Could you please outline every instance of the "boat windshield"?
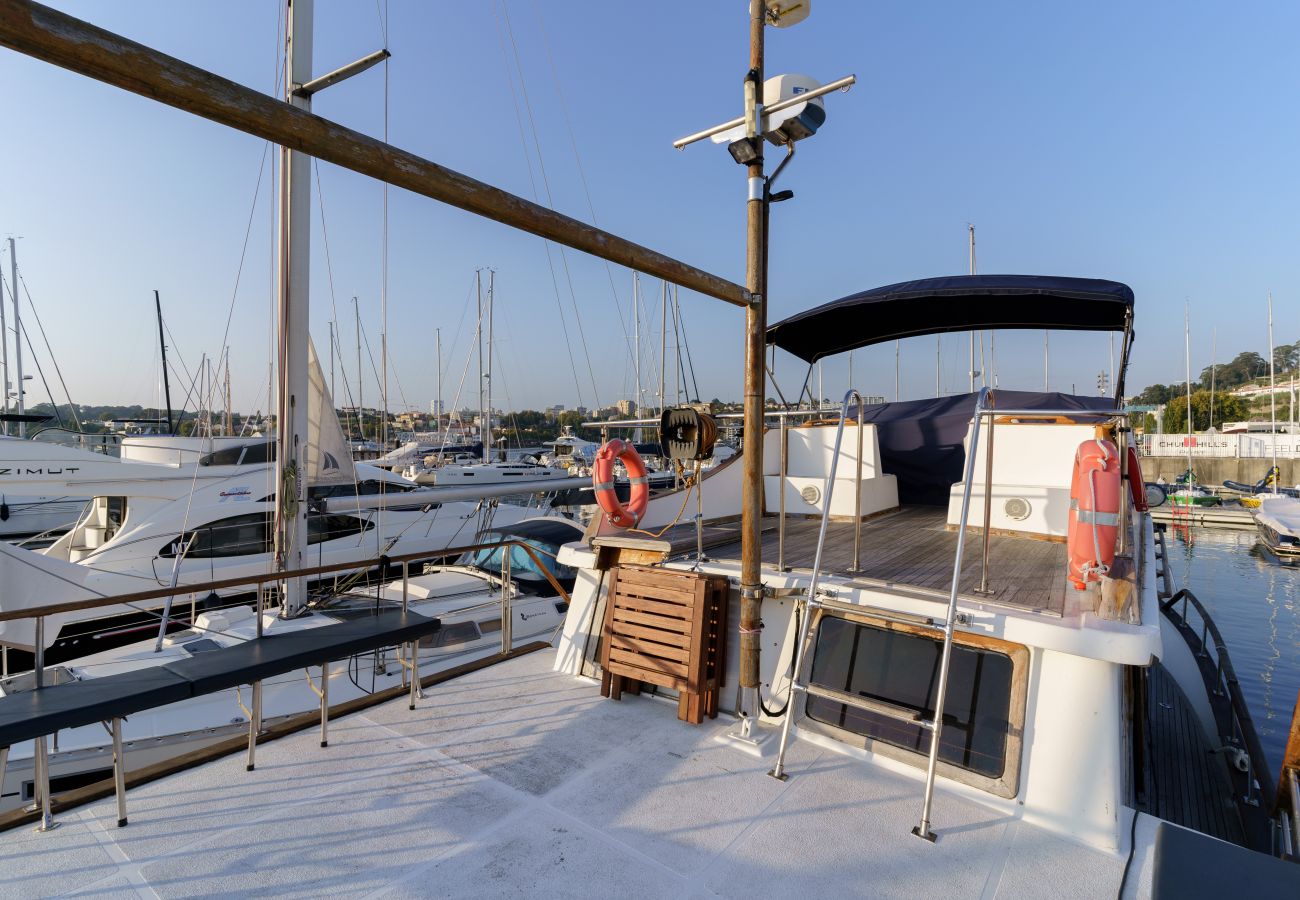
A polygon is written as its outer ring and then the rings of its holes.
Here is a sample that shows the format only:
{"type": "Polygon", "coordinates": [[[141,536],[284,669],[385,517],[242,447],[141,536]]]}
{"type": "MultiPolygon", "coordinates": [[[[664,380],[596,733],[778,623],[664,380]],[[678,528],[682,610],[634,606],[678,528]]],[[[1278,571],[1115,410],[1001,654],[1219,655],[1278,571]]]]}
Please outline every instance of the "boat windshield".
{"type": "Polygon", "coordinates": [[[485,542],[494,541],[519,540],[535,549],[538,563],[519,545],[500,545],[467,552],[458,559],[457,564],[471,567],[499,576],[502,570],[503,558],[508,551],[511,577],[527,584],[543,594],[553,592],[543,570],[548,571],[566,591],[571,590],[576,580],[576,570],[557,561],[554,556],[558,551],[558,546],[547,541],[502,533],[493,533],[485,536],[485,542]]]}

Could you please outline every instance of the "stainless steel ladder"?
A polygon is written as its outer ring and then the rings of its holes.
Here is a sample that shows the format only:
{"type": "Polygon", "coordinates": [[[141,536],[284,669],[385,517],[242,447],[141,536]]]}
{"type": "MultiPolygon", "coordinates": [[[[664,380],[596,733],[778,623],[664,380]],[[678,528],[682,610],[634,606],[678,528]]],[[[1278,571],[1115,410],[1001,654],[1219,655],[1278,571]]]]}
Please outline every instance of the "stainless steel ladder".
{"type": "MultiPolygon", "coordinates": [[[[778,754],[771,776],[784,781],[788,777],[784,766],[794,714],[794,693],[818,696],[859,709],[911,722],[931,732],[923,806],[919,825],[912,829],[913,834],[933,842],[936,836],[930,829],[930,819],[957,610],[957,598],[982,421],[989,406],[990,388],[982,388],[978,394],[973,419],[971,446],[966,461],[959,526],[947,612],[943,624],[943,642],[933,720],[926,720],[913,710],[809,684],[811,661],[808,647],[812,634],[812,610],[825,609],[848,610],[851,606],[821,599],[818,589],[838,460],[850,399],[857,397],[859,413],[858,493],[860,497],[862,424],[861,397],[855,389],[847,392],[843,402],[831,464],[823,492],[823,509],[812,572],[806,596],[799,601],[803,613],[796,645],[796,660],[791,687],[791,697],[784,711],[778,754]]],[[[986,534],[990,492],[986,483],[986,534]]],[[[854,569],[858,564],[858,543],[855,539],[854,569]]],[[[860,533],[861,517],[857,516],[856,526],[860,533]]]]}

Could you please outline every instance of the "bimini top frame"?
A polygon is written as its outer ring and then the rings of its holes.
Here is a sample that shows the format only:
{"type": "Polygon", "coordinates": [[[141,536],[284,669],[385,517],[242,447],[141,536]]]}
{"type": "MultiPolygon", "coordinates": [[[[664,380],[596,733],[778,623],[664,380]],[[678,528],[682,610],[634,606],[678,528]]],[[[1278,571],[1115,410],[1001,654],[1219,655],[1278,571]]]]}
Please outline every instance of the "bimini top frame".
{"type": "Polygon", "coordinates": [[[812,364],[819,359],[870,345],[903,338],[970,330],[1033,329],[1124,332],[1125,337],[1116,395],[1120,396],[1132,338],[1133,292],[1126,284],[1107,280],[1052,276],[1010,275],[973,275],[940,277],[898,283],[853,294],[790,317],[768,328],[766,341],[812,364]]]}

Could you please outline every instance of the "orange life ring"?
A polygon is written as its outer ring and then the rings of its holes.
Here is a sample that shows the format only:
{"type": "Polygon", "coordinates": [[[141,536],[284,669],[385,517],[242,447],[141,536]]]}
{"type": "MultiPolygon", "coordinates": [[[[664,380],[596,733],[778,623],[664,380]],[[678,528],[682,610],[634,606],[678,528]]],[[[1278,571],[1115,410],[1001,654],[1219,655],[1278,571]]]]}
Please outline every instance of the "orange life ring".
{"type": "Polygon", "coordinates": [[[647,470],[633,444],[621,439],[613,439],[602,446],[596,453],[592,467],[594,492],[596,501],[610,523],[618,527],[631,528],[638,524],[644,516],[648,506],[649,496],[647,470]],[[631,490],[629,502],[625,507],[619,500],[615,491],[614,464],[616,460],[621,460],[628,473],[631,490]]]}
{"type": "Polygon", "coordinates": [[[1082,442],[1076,451],[1071,490],[1071,505],[1068,522],[1069,579],[1077,590],[1083,590],[1087,582],[1097,581],[1108,572],[1114,560],[1119,521],[1121,470],[1118,450],[1112,442],[1101,438],[1082,442]]]}
{"type": "Polygon", "coordinates": [[[1145,512],[1149,510],[1149,505],[1146,493],[1144,480],[1136,447],[1130,445],[1127,450],[1128,464],[1128,477],[1133,506],[1136,511],[1145,512]]]}

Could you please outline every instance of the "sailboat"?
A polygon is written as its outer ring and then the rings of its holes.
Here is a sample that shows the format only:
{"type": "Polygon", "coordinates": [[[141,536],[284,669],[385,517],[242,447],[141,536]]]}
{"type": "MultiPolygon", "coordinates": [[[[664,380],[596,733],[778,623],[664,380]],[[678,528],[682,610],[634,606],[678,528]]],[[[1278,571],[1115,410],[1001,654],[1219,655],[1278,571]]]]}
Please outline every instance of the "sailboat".
{"type": "Polygon", "coordinates": [[[1187,451],[1187,471],[1175,480],[1175,490],[1168,494],[1169,502],[1175,507],[1204,507],[1221,505],[1221,500],[1216,494],[1197,483],[1192,461],[1195,444],[1190,370],[1190,326],[1189,309],[1185,307],[1185,356],[1186,378],[1186,429],[1185,444],[1187,451]]]}

